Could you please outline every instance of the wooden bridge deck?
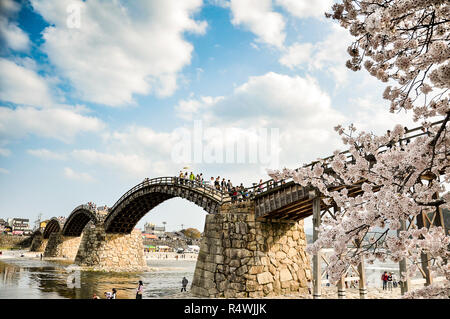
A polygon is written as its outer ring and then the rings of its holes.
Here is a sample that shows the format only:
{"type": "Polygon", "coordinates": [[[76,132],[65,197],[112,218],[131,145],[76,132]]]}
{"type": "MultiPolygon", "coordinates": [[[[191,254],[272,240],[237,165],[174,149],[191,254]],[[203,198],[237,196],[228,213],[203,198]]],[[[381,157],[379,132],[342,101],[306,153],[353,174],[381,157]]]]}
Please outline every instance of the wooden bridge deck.
{"type": "MultiPolygon", "coordinates": [[[[254,192],[255,209],[256,217],[259,218],[283,220],[299,220],[307,217],[313,215],[313,199],[318,196],[321,198],[320,205],[321,210],[326,210],[330,208],[330,205],[326,205],[323,201],[324,196],[319,193],[314,187],[303,187],[292,180],[282,181],[277,183],[273,180],[269,180],[260,185],[249,188],[254,192]]],[[[405,137],[398,141],[397,143],[409,142],[411,139],[428,134],[428,132],[424,132],[422,127],[417,127],[406,132],[405,137]]],[[[356,196],[362,193],[361,186],[363,181],[347,188],[349,196],[356,196]]],[[[354,162],[353,157],[346,151],[340,154],[346,154],[348,163],[354,162]]],[[[332,169],[325,165],[325,172],[332,173],[332,169]]],[[[311,167],[319,161],[315,161],[303,167],[311,167]]],[[[443,120],[430,124],[433,126],[443,123],[443,120]]],[[[330,160],[335,156],[330,156],[322,160],[326,162],[330,160]]],[[[379,151],[383,152],[390,146],[386,146],[379,151]]]]}

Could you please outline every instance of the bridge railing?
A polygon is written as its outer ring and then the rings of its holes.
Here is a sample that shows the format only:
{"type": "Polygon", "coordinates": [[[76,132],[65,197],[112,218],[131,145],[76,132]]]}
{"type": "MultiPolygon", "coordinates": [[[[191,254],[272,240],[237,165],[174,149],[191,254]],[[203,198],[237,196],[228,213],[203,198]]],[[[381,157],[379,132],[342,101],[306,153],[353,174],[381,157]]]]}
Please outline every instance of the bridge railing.
{"type": "MultiPolygon", "coordinates": [[[[133,193],[141,189],[155,184],[162,185],[176,185],[193,189],[215,199],[222,203],[235,202],[250,200],[267,192],[283,188],[284,185],[294,183],[292,178],[285,179],[278,181],[270,179],[260,183],[253,183],[252,186],[237,190],[237,195],[232,192],[224,191],[217,189],[212,185],[200,181],[170,176],[168,177],[159,177],[151,179],[146,179],[129,190],[116,202],[112,208],[108,209],[110,211],[114,210],[124,199],[133,193]]],[[[407,145],[411,139],[430,134],[422,127],[417,127],[409,130],[405,130],[405,137],[395,142],[390,142],[386,145],[379,146],[380,152],[384,152],[396,144],[401,146],[406,141],[407,145]],[[415,133],[411,135],[408,134],[415,133]]],[[[317,163],[322,162],[325,169],[331,169],[328,165],[335,155],[327,157],[302,166],[304,168],[311,167],[317,163]]],[[[338,153],[345,154],[347,158],[347,163],[354,163],[355,160],[348,150],[338,153]]],[[[430,126],[434,126],[443,123],[444,119],[430,124],[430,126]]]]}
{"type": "Polygon", "coordinates": [[[159,177],[151,179],[146,178],[144,181],[138,184],[126,192],[114,205],[114,206],[108,209],[109,211],[113,211],[123,200],[135,192],[139,190],[147,187],[153,185],[176,185],[180,187],[186,188],[193,189],[220,202],[223,202],[227,200],[228,194],[217,189],[212,186],[200,181],[192,180],[176,177],[172,177],[159,177]]]}
{"type": "MultiPolygon", "coordinates": [[[[260,195],[273,190],[282,186],[289,183],[293,182],[293,178],[287,178],[289,179],[284,179],[277,182],[273,179],[267,180],[261,183],[253,183],[253,186],[245,188],[244,192],[252,195],[248,196],[251,198],[257,195],[260,195]]],[[[386,152],[390,148],[395,145],[401,146],[409,143],[411,139],[431,134],[421,126],[409,130],[405,130],[405,136],[397,141],[392,143],[392,141],[385,145],[380,146],[379,149],[380,153],[386,152]],[[415,133],[412,135],[408,134],[415,133]]],[[[332,155],[327,157],[320,160],[314,161],[301,167],[303,168],[312,167],[317,163],[322,162],[325,169],[330,169],[329,164],[336,155],[332,155]]],[[[347,163],[354,163],[355,159],[348,149],[347,151],[340,152],[339,155],[344,154],[347,158],[347,163]]],[[[445,120],[441,120],[430,124],[432,126],[442,124],[445,120]]]]}

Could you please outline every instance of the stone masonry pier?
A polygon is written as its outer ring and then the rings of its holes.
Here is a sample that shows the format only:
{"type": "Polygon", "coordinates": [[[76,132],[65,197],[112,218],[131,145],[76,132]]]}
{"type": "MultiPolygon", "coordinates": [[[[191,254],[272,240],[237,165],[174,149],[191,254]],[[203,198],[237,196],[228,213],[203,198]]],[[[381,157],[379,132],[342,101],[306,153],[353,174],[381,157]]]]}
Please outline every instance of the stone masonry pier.
{"type": "Polygon", "coordinates": [[[255,220],[255,210],[254,201],[234,204],[226,204],[222,205],[218,214],[206,216],[204,234],[192,284],[191,291],[195,296],[211,298],[217,297],[236,298],[272,296],[289,293],[307,293],[308,289],[307,279],[311,279],[310,263],[305,251],[306,247],[306,239],[303,227],[303,221],[291,222],[273,221],[267,220],[261,221],[255,220]]]}
{"type": "Polygon", "coordinates": [[[83,236],[75,237],[64,236],[59,232],[54,232],[56,233],[51,233],[44,251],[44,257],[63,257],[72,260],[74,260],[77,253],[83,236]]]}
{"type": "Polygon", "coordinates": [[[40,234],[34,236],[31,244],[30,251],[37,252],[44,252],[46,248],[48,241],[48,239],[44,239],[42,235],[40,234]]]}
{"type": "Polygon", "coordinates": [[[142,237],[140,231],[134,230],[129,234],[122,234],[106,233],[103,225],[99,225],[94,228],[86,228],[83,233],[83,238],[75,258],[75,263],[79,265],[93,270],[110,271],[143,271],[147,270],[142,237]]]}

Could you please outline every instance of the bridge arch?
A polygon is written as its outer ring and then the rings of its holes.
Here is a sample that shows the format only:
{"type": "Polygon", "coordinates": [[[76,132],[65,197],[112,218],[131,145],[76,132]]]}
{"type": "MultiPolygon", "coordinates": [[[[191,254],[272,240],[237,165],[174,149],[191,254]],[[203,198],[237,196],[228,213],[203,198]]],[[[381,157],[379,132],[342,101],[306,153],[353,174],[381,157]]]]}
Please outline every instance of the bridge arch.
{"type": "Polygon", "coordinates": [[[47,224],[45,228],[43,233],[43,237],[44,239],[48,239],[49,238],[51,233],[58,232],[60,232],[62,228],[61,222],[55,217],[53,217],[47,224]]]}
{"type": "Polygon", "coordinates": [[[203,208],[207,213],[214,214],[218,212],[220,206],[226,195],[222,192],[200,182],[187,180],[174,177],[162,177],[154,179],[147,180],[135,186],[123,195],[114,205],[110,210],[104,221],[104,226],[107,233],[123,233],[130,234],[140,219],[152,209],[161,203],[169,199],[176,197],[180,197],[186,199],[203,208]]]}
{"type": "Polygon", "coordinates": [[[68,217],[62,229],[62,236],[80,237],[83,230],[89,221],[93,221],[94,225],[98,222],[98,218],[95,209],[88,205],[84,204],[76,207],[71,213],[68,217]]]}

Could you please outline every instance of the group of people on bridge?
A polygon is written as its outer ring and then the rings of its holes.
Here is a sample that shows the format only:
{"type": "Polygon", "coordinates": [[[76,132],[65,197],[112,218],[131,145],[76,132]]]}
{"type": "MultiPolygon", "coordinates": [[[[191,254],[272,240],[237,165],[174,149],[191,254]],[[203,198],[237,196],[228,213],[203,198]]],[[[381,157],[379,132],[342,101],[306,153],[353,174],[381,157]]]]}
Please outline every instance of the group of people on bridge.
{"type": "MultiPolygon", "coordinates": [[[[233,185],[230,179],[227,180],[218,176],[216,178],[212,177],[208,180],[205,180],[202,173],[196,175],[191,171],[189,175],[187,171],[186,172],[180,171],[179,174],[180,183],[184,183],[194,185],[195,181],[196,182],[209,187],[228,194],[230,197],[232,202],[238,201],[242,201],[250,198],[256,194],[263,192],[265,188],[264,183],[262,179],[260,179],[259,183],[253,183],[253,186],[250,188],[245,188],[242,182],[238,187],[233,185]]],[[[266,187],[271,188],[277,186],[277,183],[273,181],[268,181],[266,187]]],[[[284,185],[284,180],[279,183],[284,185]]]]}

